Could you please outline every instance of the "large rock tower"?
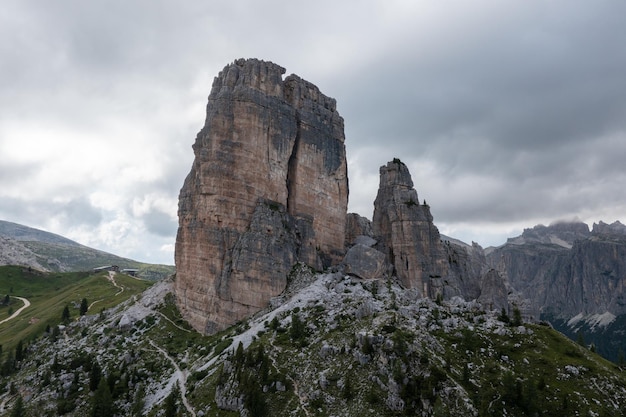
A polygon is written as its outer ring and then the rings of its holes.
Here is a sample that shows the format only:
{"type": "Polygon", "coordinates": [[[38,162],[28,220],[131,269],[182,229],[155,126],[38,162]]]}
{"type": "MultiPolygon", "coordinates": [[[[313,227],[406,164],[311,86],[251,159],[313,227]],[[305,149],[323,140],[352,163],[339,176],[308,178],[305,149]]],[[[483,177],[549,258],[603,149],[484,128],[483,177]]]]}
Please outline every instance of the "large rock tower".
{"type": "Polygon", "coordinates": [[[225,67],[215,79],[208,100],[206,121],[193,146],[195,158],[179,196],[179,223],[175,258],[177,271],[175,289],[178,305],[185,318],[199,331],[206,333],[218,331],[267,306],[270,298],[284,291],[290,269],[299,261],[318,269],[339,262],[344,252],[344,236],[348,196],[348,184],[344,140],[343,120],[336,110],[336,101],[322,94],[316,86],[292,74],[283,80],[285,69],[273,63],[254,59],[241,59],[225,67]]]}

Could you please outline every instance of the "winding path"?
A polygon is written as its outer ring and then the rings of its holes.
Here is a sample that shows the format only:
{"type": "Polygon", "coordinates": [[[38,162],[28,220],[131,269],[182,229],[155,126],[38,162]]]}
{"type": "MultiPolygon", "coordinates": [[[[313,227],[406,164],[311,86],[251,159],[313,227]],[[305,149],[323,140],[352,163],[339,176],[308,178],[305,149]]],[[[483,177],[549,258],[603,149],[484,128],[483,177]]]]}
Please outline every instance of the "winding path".
{"type": "MultiPolygon", "coordinates": [[[[120,285],[116,282],[114,277],[115,277],[116,272],[114,271],[109,271],[108,274],[107,278],[115,288],[118,288],[119,290],[115,295],[114,293],[114,297],[120,294],[124,291],[124,287],[120,285]]],[[[105,299],[100,299],[92,302],[88,307],[88,311],[91,310],[92,306],[97,303],[102,301],[105,299]]]]}
{"type": "Polygon", "coordinates": [[[186,394],[187,389],[186,385],[187,379],[187,371],[181,370],[179,366],[175,360],[163,349],[155,343],[150,339],[147,341],[168,360],[172,365],[175,369],[175,377],[179,384],[180,393],[182,402],[188,413],[190,413],[193,417],[197,417],[195,411],[188,401],[186,394]]]}
{"type": "Polygon", "coordinates": [[[124,287],[119,285],[115,280],[116,271],[109,271],[108,278],[108,279],[112,284],[115,287],[121,290],[114,295],[115,296],[116,296],[120,294],[124,291],[124,287]]]}
{"type": "Polygon", "coordinates": [[[31,304],[29,300],[25,298],[21,297],[14,296],[11,298],[16,298],[20,300],[25,304],[17,310],[9,317],[1,321],[0,320],[0,324],[4,323],[17,317],[24,309],[28,308],[31,304]]]}

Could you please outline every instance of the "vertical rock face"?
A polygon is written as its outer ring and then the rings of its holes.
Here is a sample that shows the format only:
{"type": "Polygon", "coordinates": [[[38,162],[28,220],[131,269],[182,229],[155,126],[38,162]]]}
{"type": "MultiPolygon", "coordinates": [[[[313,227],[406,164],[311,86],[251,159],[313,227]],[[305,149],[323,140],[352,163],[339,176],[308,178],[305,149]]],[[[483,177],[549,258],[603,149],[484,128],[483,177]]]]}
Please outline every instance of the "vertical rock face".
{"type": "Polygon", "coordinates": [[[364,217],[356,213],[348,213],[346,217],[345,242],[345,247],[347,248],[355,244],[358,237],[361,236],[365,236],[372,237],[373,235],[372,226],[371,221],[364,217]]]}
{"type": "Polygon", "coordinates": [[[177,270],[175,290],[179,307],[186,319],[197,329],[206,333],[213,333],[265,307],[271,297],[278,295],[285,288],[287,275],[296,262],[301,261],[319,269],[339,261],[343,253],[348,191],[343,125],[343,120],[336,110],[335,100],[324,95],[312,84],[294,75],[282,79],[285,69],[270,62],[251,59],[239,60],[225,67],[215,79],[208,101],[206,121],[193,146],[195,159],[179,195],[179,223],[175,258],[177,270]]]}
{"type": "MultiPolygon", "coordinates": [[[[446,240],[442,241],[438,230],[433,221],[429,205],[420,204],[408,168],[397,159],[380,168],[380,185],[376,199],[372,224],[373,234],[379,241],[377,248],[386,254],[388,260],[393,266],[393,271],[403,286],[419,290],[422,296],[434,298],[440,295],[447,299],[457,296],[470,300],[477,299],[485,303],[488,308],[500,308],[509,304],[506,280],[498,271],[488,268],[483,249],[477,244],[467,245],[446,240]]],[[[351,226],[355,231],[360,228],[351,226]]],[[[360,219],[354,219],[349,225],[360,219]]]]}
{"type": "Polygon", "coordinates": [[[610,313],[616,315],[626,314],[626,228],[618,222],[609,225],[602,222],[595,224],[591,233],[585,223],[576,222],[559,224],[548,226],[536,226],[531,229],[526,229],[521,236],[509,239],[506,244],[490,252],[487,256],[487,262],[507,277],[512,287],[532,301],[533,307],[549,318],[568,319],[580,314],[587,315],[610,313]]]}
{"type": "Polygon", "coordinates": [[[390,261],[394,267],[396,274],[403,286],[420,290],[423,296],[433,296],[432,290],[431,279],[439,279],[447,276],[449,268],[447,257],[440,239],[439,231],[434,225],[429,206],[420,203],[409,172],[405,164],[397,159],[380,168],[380,185],[374,205],[374,212],[372,224],[374,234],[381,239],[381,243],[390,261]]]}

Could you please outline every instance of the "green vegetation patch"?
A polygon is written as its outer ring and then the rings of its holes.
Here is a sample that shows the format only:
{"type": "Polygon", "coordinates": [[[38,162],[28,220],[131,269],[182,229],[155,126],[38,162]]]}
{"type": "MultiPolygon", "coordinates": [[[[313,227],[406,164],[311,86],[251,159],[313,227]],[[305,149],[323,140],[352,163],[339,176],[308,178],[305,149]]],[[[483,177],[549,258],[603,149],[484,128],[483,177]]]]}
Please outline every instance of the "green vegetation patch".
{"type": "Polygon", "coordinates": [[[91,274],[86,272],[56,273],[45,273],[25,267],[9,266],[0,266],[0,299],[4,300],[8,294],[11,301],[9,305],[0,307],[0,320],[8,318],[10,309],[15,311],[24,304],[15,297],[23,297],[28,299],[31,304],[18,317],[0,324],[0,344],[5,352],[14,348],[20,340],[28,341],[38,337],[48,328],[62,323],[64,309],[69,313],[69,320],[74,320],[80,317],[81,302],[85,299],[88,305],[87,315],[98,314],[104,309],[113,307],[135,295],[139,294],[153,284],[151,281],[141,280],[118,273],[115,277],[116,288],[108,278],[108,273],[91,274]]]}

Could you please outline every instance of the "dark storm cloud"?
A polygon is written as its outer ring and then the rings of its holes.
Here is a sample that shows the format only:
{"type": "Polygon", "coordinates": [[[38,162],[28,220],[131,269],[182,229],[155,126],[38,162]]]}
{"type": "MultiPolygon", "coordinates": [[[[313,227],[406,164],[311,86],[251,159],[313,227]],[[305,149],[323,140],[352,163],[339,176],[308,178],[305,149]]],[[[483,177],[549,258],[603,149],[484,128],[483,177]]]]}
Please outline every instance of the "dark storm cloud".
{"type": "Polygon", "coordinates": [[[417,190],[429,199],[437,219],[444,222],[488,220],[498,222],[574,215],[587,207],[609,204],[625,179],[623,161],[626,156],[626,83],[622,74],[626,64],[626,51],[620,40],[626,38],[626,27],[619,22],[626,6],[616,2],[586,3],[516,3],[514,14],[493,18],[487,26],[451,26],[448,32],[438,32],[426,45],[417,37],[389,47],[389,51],[365,68],[349,83],[340,86],[340,110],[346,119],[349,136],[348,147],[356,152],[365,145],[375,148],[385,145],[367,161],[374,169],[386,161],[373,158],[398,156],[413,166],[432,164],[439,179],[419,178],[419,172],[413,172],[417,190]]]}
{"type": "Polygon", "coordinates": [[[136,254],[143,250],[157,256],[160,248],[174,242],[176,198],[193,159],[191,145],[204,120],[204,110],[213,77],[227,64],[240,56],[271,60],[317,85],[326,94],[337,99],[338,109],[345,120],[349,164],[351,209],[370,217],[378,182],[378,167],[397,156],[409,165],[420,198],[429,201],[437,223],[452,228],[464,222],[499,227],[579,217],[614,221],[626,211],[622,187],[626,180],[626,82],[622,73],[626,67],[625,28],[626,3],[619,1],[490,1],[414,2],[392,1],[335,2],[240,1],[236,2],[117,0],[104,2],[8,0],[0,11],[0,151],[16,160],[0,164],[1,216],[24,214],[21,220],[56,226],[55,233],[72,226],[75,233],[136,254]]]}

